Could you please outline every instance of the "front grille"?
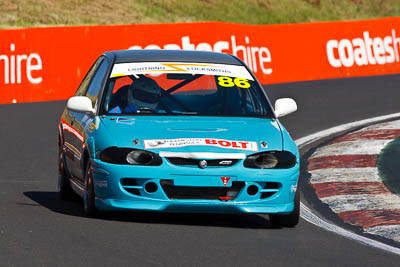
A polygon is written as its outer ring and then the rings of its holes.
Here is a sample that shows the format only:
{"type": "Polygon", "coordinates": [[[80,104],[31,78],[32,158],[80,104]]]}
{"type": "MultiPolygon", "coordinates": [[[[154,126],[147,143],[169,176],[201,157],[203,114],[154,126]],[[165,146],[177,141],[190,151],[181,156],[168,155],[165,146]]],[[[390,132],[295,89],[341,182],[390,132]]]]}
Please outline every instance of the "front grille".
{"type": "Polygon", "coordinates": [[[271,192],[262,192],[260,199],[263,199],[268,198],[274,195],[278,192],[282,185],[280,184],[282,183],[274,182],[267,182],[264,187],[264,189],[272,189],[277,191],[271,192]]]}
{"type": "MultiPolygon", "coordinates": [[[[180,158],[178,158],[180,157],[167,157],[166,159],[170,162],[175,165],[190,166],[199,166],[201,159],[180,158]]],[[[217,159],[219,160],[213,159],[215,160],[206,160],[207,162],[207,166],[220,167],[227,167],[235,165],[239,160],[240,159],[217,159]]]]}
{"type": "Polygon", "coordinates": [[[268,198],[274,195],[275,194],[277,193],[275,192],[264,192],[262,193],[260,198],[263,199],[268,198]]]}
{"type": "Polygon", "coordinates": [[[230,200],[234,200],[238,194],[245,185],[245,182],[239,182],[233,181],[231,187],[203,187],[181,186],[174,186],[172,180],[161,180],[161,185],[164,191],[169,199],[197,199],[218,200],[222,197],[230,197],[230,200]]]}
{"type": "Polygon", "coordinates": [[[279,189],[281,187],[281,183],[275,182],[266,182],[266,184],[264,188],[267,189],[279,189]]]}
{"type": "Polygon", "coordinates": [[[134,178],[125,178],[121,179],[121,182],[122,186],[136,186],[138,185],[136,179],[134,178]]]}
{"type": "Polygon", "coordinates": [[[121,180],[121,184],[123,188],[123,189],[132,194],[137,195],[141,195],[139,190],[138,189],[133,187],[138,187],[138,186],[137,182],[135,178],[124,178],[122,179],[121,180]]]}
{"type": "Polygon", "coordinates": [[[124,188],[126,191],[132,194],[137,195],[138,195],[139,197],[140,193],[138,189],[130,188],[124,188]]]}

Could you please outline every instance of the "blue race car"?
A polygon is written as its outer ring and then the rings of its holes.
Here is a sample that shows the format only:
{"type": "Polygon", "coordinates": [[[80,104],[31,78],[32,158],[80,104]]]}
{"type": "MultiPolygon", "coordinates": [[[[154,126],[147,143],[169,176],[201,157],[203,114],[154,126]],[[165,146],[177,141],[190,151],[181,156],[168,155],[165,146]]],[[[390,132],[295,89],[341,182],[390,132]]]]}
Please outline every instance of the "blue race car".
{"type": "Polygon", "coordinates": [[[299,153],[295,144],[277,118],[295,111],[297,107],[293,99],[277,99],[274,110],[259,83],[248,67],[238,58],[227,54],[192,51],[130,50],[106,52],[97,59],[83,80],[74,96],[69,99],[59,125],[59,192],[62,199],[68,199],[75,192],[83,198],[85,215],[92,216],[100,211],[115,210],[140,210],[174,212],[237,213],[252,213],[269,214],[273,225],[293,227],[298,223],[300,198],[297,188],[299,172],[299,153]]]}

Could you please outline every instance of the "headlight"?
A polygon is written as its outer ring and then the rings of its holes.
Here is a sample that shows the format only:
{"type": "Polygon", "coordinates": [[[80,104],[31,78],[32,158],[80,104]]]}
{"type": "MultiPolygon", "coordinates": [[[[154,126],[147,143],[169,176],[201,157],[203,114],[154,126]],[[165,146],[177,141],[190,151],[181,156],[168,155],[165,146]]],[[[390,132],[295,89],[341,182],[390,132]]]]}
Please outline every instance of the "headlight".
{"type": "Polygon", "coordinates": [[[159,155],[150,151],[127,148],[110,147],[106,149],[101,153],[100,158],[102,161],[115,164],[122,164],[141,165],[154,166],[158,166],[162,164],[162,160],[159,155]]]}
{"type": "Polygon", "coordinates": [[[295,155],[287,151],[269,151],[267,152],[263,152],[250,155],[246,158],[244,162],[244,166],[248,168],[273,169],[290,168],[296,165],[297,160],[295,155]]]}
{"type": "Polygon", "coordinates": [[[134,165],[148,165],[151,163],[155,156],[154,157],[155,154],[154,153],[150,153],[146,151],[140,150],[135,150],[131,152],[126,156],[126,158],[127,162],[134,165]]]}

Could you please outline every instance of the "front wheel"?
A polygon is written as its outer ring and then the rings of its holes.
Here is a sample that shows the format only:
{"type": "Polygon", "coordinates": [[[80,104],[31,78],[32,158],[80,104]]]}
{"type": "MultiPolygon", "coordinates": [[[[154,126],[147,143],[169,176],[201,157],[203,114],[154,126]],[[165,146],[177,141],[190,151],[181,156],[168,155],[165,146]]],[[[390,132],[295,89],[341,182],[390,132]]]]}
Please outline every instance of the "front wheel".
{"type": "Polygon", "coordinates": [[[64,154],[61,147],[59,147],[58,169],[59,172],[58,177],[58,190],[60,198],[60,199],[65,200],[69,200],[73,198],[74,194],[72,189],[70,186],[69,177],[68,179],[65,163],[64,154]]]}
{"type": "Polygon", "coordinates": [[[93,175],[92,173],[90,159],[89,159],[86,170],[85,174],[84,187],[84,195],[83,199],[84,205],[84,212],[86,216],[90,217],[94,217],[98,212],[95,205],[95,194],[93,182],[93,175]]]}
{"type": "Polygon", "coordinates": [[[271,222],[274,227],[294,227],[298,224],[299,220],[300,212],[300,193],[299,189],[297,189],[294,200],[294,209],[291,213],[286,215],[272,214],[269,215],[270,219],[271,222]]]}

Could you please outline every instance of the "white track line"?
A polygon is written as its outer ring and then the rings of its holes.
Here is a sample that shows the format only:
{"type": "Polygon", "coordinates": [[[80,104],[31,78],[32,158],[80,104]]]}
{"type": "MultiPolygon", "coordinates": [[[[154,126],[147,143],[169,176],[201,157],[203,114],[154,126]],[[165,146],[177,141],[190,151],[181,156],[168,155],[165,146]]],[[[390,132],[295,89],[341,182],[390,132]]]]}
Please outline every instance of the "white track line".
{"type": "Polygon", "coordinates": [[[311,170],[307,171],[311,174],[310,183],[313,184],[332,182],[358,182],[356,183],[363,182],[382,182],[382,181],[378,174],[377,168],[371,167],[364,168],[332,168],[311,170]]]}
{"type": "MultiPolygon", "coordinates": [[[[300,217],[309,222],[326,230],[336,233],[345,237],[373,247],[381,249],[395,254],[400,255],[400,249],[372,239],[354,233],[338,226],[328,222],[322,219],[316,215],[305,205],[301,202],[300,217]]],[[[386,115],[364,120],[354,122],[337,126],[306,136],[296,140],[296,144],[297,144],[299,148],[325,137],[326,137],[339,132],[349,130],[353,128],[363,126],[368,124],[375,123],[385,120],[390,119],[394,119],[400,117],[400,113],[396,113],[394,114],[386,115]]]]}
{"type": "Polygon", "coordinates": [[[399,122],[392,123],[394,122],[388,122],[382,123],[376,126],[372,125],[361,130],[366,131],[373,129],[371,130],[393,130],[400,129],[400,120],[399,122]]]}
{"type": "Polygon", "coordinates": [[[365,125],[379,122],[385,120],[394,119],[400,117],[400,113],[396,113],[394,114],[387,115],[383,116],[380,116],[375,118],[367,119],[350,123],[345,124],[334,127],[315,133],[301,138],[296,140],[296,143],[299,147],[304,146],[320,139],[331,135],[339,132],[348,130],[356,127],[360,127],[365,125]]]}
{"type": "Polygon", "coordinates": [[[386,244],[357,234],[328,222],[322,219],[316,215],[305,205],[301,202],[301,217],[305,220],[311,223],[328,231],[330,231],[343,236],[347,238],[352,239],[366,245],[370,246],[389,252],[400,255],[400,249],[386,244]]]}

